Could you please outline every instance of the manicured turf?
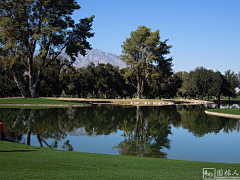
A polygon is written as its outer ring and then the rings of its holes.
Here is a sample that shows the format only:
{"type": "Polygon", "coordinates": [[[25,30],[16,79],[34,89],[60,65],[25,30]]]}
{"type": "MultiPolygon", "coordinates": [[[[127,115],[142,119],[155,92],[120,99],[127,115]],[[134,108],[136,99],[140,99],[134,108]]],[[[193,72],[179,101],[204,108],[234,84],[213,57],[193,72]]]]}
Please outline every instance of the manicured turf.
{"type": "Polygon", "coordinates": [[[215,163],[186,161],[162,159],[154,158],[138,157],[124,156],[106,155],[85,153],[64,151],[29,146],[15,143],[0,141],[0,160],[1,164],[0,169],[0,179],[77,179],[161,179],[168,180],[178,179],[182,180],[202,179],[203,168],[212,168],[234,171],[240,172],[240,164],[215,163]]]}
{"type": "Polygon", "coordinates": [[[58,100],[54,100],[42,98],[12,98],[6,99],[8,98],[4,98],[0,99],[0,104],[48,104],[61,105],[59,104],[68,105],[66,104],[73,105],[78,105],[82,103],[78,103],[73,101],[58,100]]]}
{"type": "Polygon", "coordinates": [[[240,115],[240,109],[238,108],[230,108],[228,109],[210,109],[207,111],[213,112],[222,113],[233,114],[240,115]]]}
{"type": "Polygon", "coordinates": [[[231,98],[231,100],[240,101],[240,96],[239,96],[235,98],[231,98]]]}

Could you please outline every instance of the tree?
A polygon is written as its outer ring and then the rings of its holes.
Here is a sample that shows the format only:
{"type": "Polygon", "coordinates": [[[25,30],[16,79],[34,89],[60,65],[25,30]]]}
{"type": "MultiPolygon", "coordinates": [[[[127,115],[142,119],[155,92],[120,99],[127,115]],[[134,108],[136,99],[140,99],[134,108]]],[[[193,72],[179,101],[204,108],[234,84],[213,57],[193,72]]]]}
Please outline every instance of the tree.
{"type": "MultiPolygon", "coordinates": [[[[68,69],[74,69],[67,59],[60,57],[58,57],[56,61],[52,62],[51,66],[46,67],[43,71],[39,81],[39,83],[37,87],[37,93],[40,94],[38,95],[43,97],[60,96],[61,94],[63,89],[65,89],[69,82],[69,80],[68,80],[71,73],[69,72],[70,70],[68,69]]],[[[41,62],[38,62],[38,67],[37,65],[38,68],[41,62]]]]}
{"type": "Polygon", "coordinates": [[[122,77],[120,73],[119,67],[118,66],[114,66],[111,64],[107,63],[106,65],[105,63],[105,68],[108,73],[106,79],[107,77],[108,83],[108,88],[106,92],[106,97],[109,98],[113,98],[117,97],[122,94],[122,90],[123,86],[122,86],[124,82],[122,77]]]}
{"type": "Polygon", "coordinates": [[[238,76],[238,88],[240,88],[240,71],[237,76],[238,76]]]}
{"type": "Polygon", "coordinates": [[[95,71],[96,75],[95,79],[96,87],[98,90],[98,94],[102,96],[103,97],[110,98],[114,98],[119,95],[120,95],[123,87],[121,87],[122,81],[122,77],[120,73],[119,67],[116,67],[111,64],[108,63],[106,64],[99,63],[96,67],[95,71]]]}
{"type": "Polygon", "coordinates": [[[168,54],[169,52],[168,50],[171,46],[166,45],[166,40],[163,42],[160,41],[159,29],[154,32],[150,32],[152,30],[144,26],[139,26],[138,29],[130,34],[130,38],[126,38],[126,41],[122,45],[122,52],[121,59],[127,64],[128,68],[124,76],[128,83],[131,83],[135,87],[137,91],[137,98],[140,99],[144,90],[144,84],[150,75],[152,66],[154,66],[154,61],[158,66],[158,62],[164,58],[163,54],[168,54]]]}
{"type": "Polygon", "coordinates": [[[212,72],[212,77],[211,75],[212,81],[212,83],[208,91],[210,95],[212,95],[218,98],[218,101],[220,101],[220,97],[224,90],[224,83],[225,81],[223,75],[218,71],[216,72],[212,72]]]}
{"type": "Polygon", "coordinates": [[[182,84],[180,88],[178,89],[178,93],[181,97],[186,99],[188,95],[189,96],[193,96],[193,93],[190,81],[190,73],[183,71],[183,72],[181,71],[175,74],[175,75],[179,77],[182,82],[182,84]]]}
{"type": "Polygon", "coordinates": [[[166,98],[174,98],[177,94],[178,90],[181,86],[182,80],[175,74],[173,74],[173,75],[167,78],[165,83],[164,86],[165,87],[162,91],[161,97],[162,96],[166,98]]]}
{"type": "Polygon", "coordinates": [[[97,79],[96,70],[95,64],[91,62],[86,68],[83,74],[83,87],[86,93],[86,98],[88,94],[91,94],[92,97],[97,96],[98,98],[99,94],[98,96],[98,91],[96,83],[96,77],[97,79]]]}
{"type": "Polygon", "coordinates": [[[160,100],[162,96],[169,96],[170,94],[174,94],[173,96],[176,96],[172,90],[174,89],[169,87],[172,86],[176,86],[176,90],[177,89],[179,88],[177,82],[178,82],[176,78],[178,78],[173,76],[172,63],[173,59],[172,57],[168,58],[167,59],[166,55],[170,54],[170,48],[173,46],[167,44],[168,39],[160,43],[160,46],[155,50],[156,58],[153,59],[154,65],[153,67],[152,65],[152,73],[150,73],[150,77],[152,78],[152,83],[149,83],[149,86],[152,86],[153,90],[154,88],[156,92],[159,97],[160,100]],[[173,82],[172,80],[175,78],[175,79],[173,82]]]}
{"type": "Polygon", "coordinates": [[[94,16],[82,19],[76,24],[70,16],[74,11],[80,9],[80,7],[75,0],[27,0],[29,1],[21,0],[4,0],[0,2],[0,49],[1,55],[12,67],[12,72],[14,79],[18,86],[23,97],[27,97],[25,91],[16,73],[16,69],[21,65],[25,65],[27,68],[27,72],[29,76],[29,90],[32,97],[37,97],[36,88],[43,70],[54,61],[55,61],[62,52],[65,52],[70,58],[72,63],[75,61],[75,57],[79,53],[85,56],[86,52],[86,49],[92,49],[87,39],[93,37],[94,33],[91,32],[91,28],[94,16]],[[34,73],[33,63],[34,55],[41,59],[41,64],[36,73],[36,77],[33,77],[34,73]]]}
{"type": "Polygon", "coordinates": [[[212,81],[211,74],[211,70],[209,70],[203,67],[199,67],[194,70],[190,72],[190,78],[191,86],[195,95],[196,95],[201,99],[203,99],[204,96],[208,95],[210,87],[211,87],[212,81]]]}
{"type": "Polygon", "coordinates": [[[231,70],[229,70],[225,72],[225,76],[224,76],[227,82],[225,85],[225,92],[224,94],[229,97],[229,101],[230,101],[230,97],[236,97],[236,89],[238,86],[238,82],[237,73],[236,75],[233,71],[232,73],[231,70]]]}
{"type": "Polygon", "coordinates": [[[105,65],[106,64],[100,63],[96,66],[95,70],[96,74],[96,86],[98,90],[98,94],[102,97],[104,97],[109,89],[110,83],[110,77],[111,79],[109,72],[106,70],[105,65]]]}
{"type": "Polygon", "coordinates": [[[15,87],[14,81],[13,81],[6,76],[2,76],[0,73],[0,97],[10,97],[12,95],[12,91],[15,87]]]}
{"type": "Polygon", "coordinates": [[[134,81],[136,84],[136,76],[132,77],[128,76],[127,79],[124,79],[124,73],[125,75],[128,70],[128,68],[123,68],[120,70],[120,74],[122,78],[122,84],[121,86],[122,92],[121,96],[124,98],[127,98],[128,97],[132,99],[135,93],[135,87],[134,87],[129,83],[125,83],[128,82],[134,81]]]}
{"type": "MultiPolygon", "coordinates": [[[[27,87],[27,79],[26,68],[25,64],[21,64],[16,62],[16,64],[11,66],[10,67],[10,62],[8,61],[6,57],[1,56],[1,48],[0,50],[0,72],[2,76],[6,76],[7,77],[13,81],[15,85],[15,88],[11,90],[11,96],[20,96],[21,94],[18,87],[17,86],[14,80],[12,73],[14,70],[15,76],[19,77],[18,78],[18,81],[21,81],[21,87],[23,88],[27,87]]],[[[28,94],[28,92],[25,93],[28,94]]]]}

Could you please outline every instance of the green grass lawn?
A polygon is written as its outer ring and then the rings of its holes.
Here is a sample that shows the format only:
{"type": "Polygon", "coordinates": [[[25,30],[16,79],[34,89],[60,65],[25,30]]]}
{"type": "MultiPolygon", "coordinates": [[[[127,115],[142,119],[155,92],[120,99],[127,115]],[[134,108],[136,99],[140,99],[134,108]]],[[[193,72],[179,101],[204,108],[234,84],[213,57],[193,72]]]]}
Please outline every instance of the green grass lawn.
{"type": "Polygon", "coordinates": [[[209,112],[215,112],[222,113],[233,114],[240,115],[240,109],[238,108],[230,108],[228,109],[208,109],[209,112]]]}
{"type": "Polygon", "coordinates": [[[231,98],[231,100],[233,100],[240,101],[240,96],[236,97],[238,98],[231,98]]]}
{"type": "Polygon", "coordinates": [[[213,168],[227,170],[234,172],[236,169],[239,174],[240,164],[217,163],[201,162],[187,161],[163,159],[155,158],[139,157],[108,155],[74,152],[49,149],[24,145],[15,143],[0,141],[0,160],[1,164],[0,169],[0,179],[50,179],[48,180],[57,179],[152,179],[177,180],[175,179],[184,180],[202,179],[203,168],[213,168]]]}
{"type": "Polygon", "coordinates": [[[68,105],[66,104],[71,105],[77,105],[82,104],[84,103],[74,102],[76,101],[59,100],[54,100],[42,98],[8,98],[10,99],[6,98],[2,98],[1,100],[0,98],[0,105],[3,104],[48,104],[61,105],[59,104],[68,105]]]}

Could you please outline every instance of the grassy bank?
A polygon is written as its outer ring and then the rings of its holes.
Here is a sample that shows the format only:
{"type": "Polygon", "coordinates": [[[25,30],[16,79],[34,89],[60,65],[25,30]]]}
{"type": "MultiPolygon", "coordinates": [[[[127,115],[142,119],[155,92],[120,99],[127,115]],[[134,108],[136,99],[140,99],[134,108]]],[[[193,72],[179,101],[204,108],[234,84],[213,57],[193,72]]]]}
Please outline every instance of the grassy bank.
{"type": "Polygon", "coordinates": [[[192,100],[167,99],[158,100],[156,99],[95,99],[75,98],[4,98],[0,99],[0,109],[2,105],[6,108],[8,105],[12,105],[8,108],[13,108],[13,105],[19,106],[24,106],[29,105],[41,107],[39,106],[47,106],[51,105],[58,106],[78,106],[94,104],[110,104],[121,105],[125,105],[156,106],[161,106],[172,105],[183,104],[190,105],[203,104],[207,103],[206,101],[192,100]]]}
{"type": "Polygon", "coordinates": [[[215,112],[220,113],[233,114],[240,115],[240,109],[238,108],[230,108],[228,109],[208,109],[209,112],[215,112]]]}
{"type": "Polygon", "coordinates": [[[238,101],[240,101],[240,96],[239,96],[235,98],[231,98],[231,100],[238,101]]]}
{"type": "Polygon", "coordinates": [[[63,108],[71,106],[86,106],[90,105],[89,103],[76,101],[72,100],[60,100],[56,99],[56,100],[51,99],[39,98],[0,98],[0,108],[16,108],[23,107],[26,109],[36,109],[55,108],[63,108]]]}
{"type": "Polygon", "coordinates": [[[240,164],[213,163],[203,162],[198,162],[174,160],[151,158],[107,155],[73,152],[47,149],[8,142],[0,141],[0,160],[1,164],[0,169],[0,179],[165,179],[185,179],[183,180],[192,179],[202,179],[203,168],[212,168],[235,171],[239,172],[240,164]]]}
{"type": "Polygon", "coordinates": [[[79,105],[80,103],[74,101],[60,100],[56,100],[41,98],[3,98],[1,99],[0,100],[0,104],[51,104],[58,105],[63,104],[68,105],[66,104],[73,105],[79,105]]]}

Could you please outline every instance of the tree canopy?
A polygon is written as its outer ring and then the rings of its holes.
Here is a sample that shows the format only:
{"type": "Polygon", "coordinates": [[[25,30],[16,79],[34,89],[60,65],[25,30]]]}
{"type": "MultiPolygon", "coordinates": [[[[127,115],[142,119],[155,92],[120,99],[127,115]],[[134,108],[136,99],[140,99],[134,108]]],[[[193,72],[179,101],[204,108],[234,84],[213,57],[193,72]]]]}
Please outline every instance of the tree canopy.
{"type": "MultiPolygon", "coordinates": [[[[163,61],[167,61],[171,64],[172,58],[166,59],[165,55],[170,53],[169,49],[173,47],[166,44],[167,40],[163,41],[164,42],[160,41],[160,34],[159,30],[154,31],[156,32],[151,32],[151,30],[145,26],[139,26],[137,30],[130,33],[130,37],[125,40],[122,45],[122,52],[121,59],[127,64],[128,68],[124,76],[127,82],[132,84],[136,88],[137,92],[137,98],[140,99],[144,90],[144,85],[146,81],[151,74],[156,73],[155,77],[159,77],[163,75],[161,74],[164,68],[163,64],[168,64],[166,63],[162,63],[163,61]],[[156,71],[153,66],[157,65],[163,69],[160,71],[156,71]]],[[[168,66],[165,68],[168,72],[172,70],[168,66]]]]}
{"type": "Polygon", "coordinates": [[[178,92],[180,96],[185,97],[189,96],[201,99],[203,99],[206,95],[209,100],[210,95],[211,96],[215,96],[220,102],[220,97],[221,95],[231,97],[236,97],[236,88],[239,87],[238,79],[237,78],[237,74],[234,73],[229,70],[225,72],[225,75],[222,75],[221,72],[217,71],[215,72],[212,70],[207,69],[203,67],[197,67],[197,68],[189,72],[178,72],[177,74],[182,80],[182,85],[178,92]]]}
{"type": "Polygon", "coordinates": [[[76,61],[74,57],[79,54],[86,55],[86,49],[92,49],[87,39],[93,37],[94,33],[91,32],[92,28],[91,29],[94,16],[87,18],[80,19],[79,23],[75,23],[71,16],[74,11],[81,8],[75,0],[27,0],[29,1],[21,0],[4,0],[0,2],[0,45],[1,61],[5,61],[11,68],[12,73],[23,97],[27,96],[16,72],[20,66],[25,66],[29,77],[29,90],[32,97],[37,97],[36,88],[41,74],[44,69],[57,59],[60,54],[65,51],[65,52],[70,58],[72,62],[76,61]],[[40,59],[41,63],[35,73],[34,70],[34,57],[36,56],[40,59]]]}

